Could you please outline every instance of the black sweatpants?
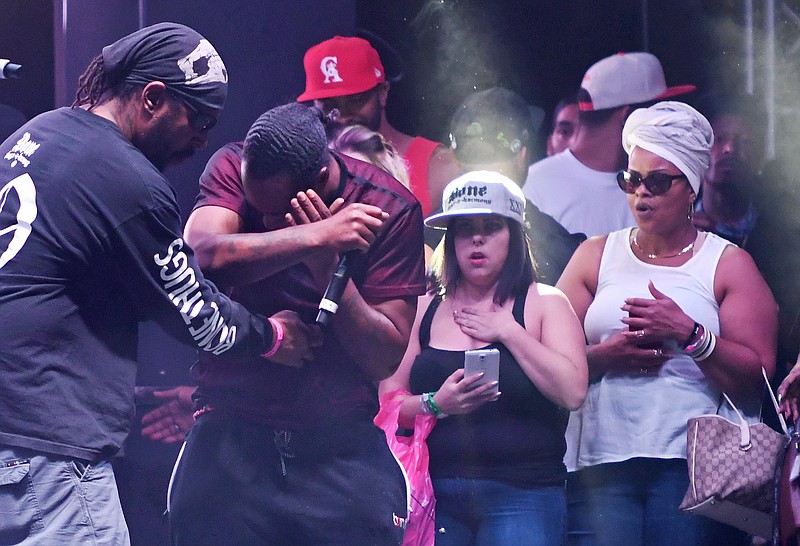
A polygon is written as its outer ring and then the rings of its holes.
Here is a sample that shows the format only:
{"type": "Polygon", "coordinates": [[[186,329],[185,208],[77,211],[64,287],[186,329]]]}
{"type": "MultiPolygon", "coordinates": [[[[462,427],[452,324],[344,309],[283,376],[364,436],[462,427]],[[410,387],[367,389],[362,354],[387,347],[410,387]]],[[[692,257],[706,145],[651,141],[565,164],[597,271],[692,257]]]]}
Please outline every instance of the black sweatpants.
{"type": "Polygon", "coordinates": [[[202,546],[355,545],[385,546],[401,544],[407,507],[405,480],[401,469],[389,450],[383,432],[368,420],[337,422],[335,427],[311,432],[280,432],[264,425],[246,422],[220,411],[212,411],[201,416],[190,431],[177,465],[170,495],[170,531],[172,544],[176,546],[202,546]]]}

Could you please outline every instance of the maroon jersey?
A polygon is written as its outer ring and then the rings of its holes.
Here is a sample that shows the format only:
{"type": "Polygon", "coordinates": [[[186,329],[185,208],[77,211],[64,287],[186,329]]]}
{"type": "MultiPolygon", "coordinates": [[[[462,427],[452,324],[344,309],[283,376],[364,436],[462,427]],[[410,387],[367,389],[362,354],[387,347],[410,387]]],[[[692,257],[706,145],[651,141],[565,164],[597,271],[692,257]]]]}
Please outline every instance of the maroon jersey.
{"type": "MultiPolygon", "coordinates": [[[[377,409],[376,385],[361,371],[330,329],[321,347],[315,350],[313,361],[298,369],[252,359],[202,358],[197,367],[200,386],[198,393],[199,400],[216,408],[234,412],[247,419],[268,424],[276,428],[297,430],[318,427],[344,416],[357,415],[371,419],[377,409]]],[[[337,157],[342,171],[341,183],[337,193],[347,204],[357,202],[378,206],[390,215],[382,230],[367,252],[360,254],[352,265],[352,280],[365,300],[413,297],[424,293],[423,225],[420,205],[410,192],[391,176],[367,163],[344,156],[337,157]]],[[[256,283],[235,288],[231,296],[253,312],[269,315],[284,309],[294,310],[308,323],[314,322],[322,295],[305,264],[297,264],[256,283]]],[[[212,157],[200,180],[200,193],[194,208],[210,205],[224,207],[237,213],[244,220],[244,232],[263,232],[262,215],[245,201],[240,178],[242,143],[225,145],[212,157]]]]}

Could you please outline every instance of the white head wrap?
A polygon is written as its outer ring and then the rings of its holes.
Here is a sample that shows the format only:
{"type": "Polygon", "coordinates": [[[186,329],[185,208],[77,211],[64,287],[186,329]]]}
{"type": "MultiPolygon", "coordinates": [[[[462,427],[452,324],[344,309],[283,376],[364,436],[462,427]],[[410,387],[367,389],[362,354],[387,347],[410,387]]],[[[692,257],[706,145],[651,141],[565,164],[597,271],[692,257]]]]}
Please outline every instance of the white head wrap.
{"type": "Polygon", "coordinates": [[[711,125],[705,117],[692,107],[684,103],[672,101],[658,103],[648,108],[637,109],[628,118],[624,126],[622,134],[623,146],[629,157],[634,147],[639,147],[651,152],[673,163],[687,178],[696,195],[699,191],[701,182],[709,165],[711,147],[714,139],[711,125]]]}

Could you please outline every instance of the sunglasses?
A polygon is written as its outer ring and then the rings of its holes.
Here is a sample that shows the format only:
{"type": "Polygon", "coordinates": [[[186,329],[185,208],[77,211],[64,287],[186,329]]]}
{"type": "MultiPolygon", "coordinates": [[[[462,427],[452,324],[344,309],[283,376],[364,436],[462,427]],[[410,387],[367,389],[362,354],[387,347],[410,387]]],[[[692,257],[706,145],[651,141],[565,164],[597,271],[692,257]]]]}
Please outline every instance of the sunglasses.
{"type": "Polygon", "coordinates": [[[644,184],[645,188],[654,196],[662,195],[669,191],[674,180],[687,177],[682,174],[674,175],[663,173],[652,173],[643,178],[637,171],[623,171],[618,173],[616,177],[619,186],[625,193],[632,194],[636,191],[640,184],[644,184]]]}
{"type": "Polygon", "coordinates": [[[213,116],[201,111],[188,101],[180,97],[176,97],[179,101],[183,103],[186,108],[189,112],[189,122],[195,130],[202,133],[209,131],[216,126],[218,120],[213,116]]]}

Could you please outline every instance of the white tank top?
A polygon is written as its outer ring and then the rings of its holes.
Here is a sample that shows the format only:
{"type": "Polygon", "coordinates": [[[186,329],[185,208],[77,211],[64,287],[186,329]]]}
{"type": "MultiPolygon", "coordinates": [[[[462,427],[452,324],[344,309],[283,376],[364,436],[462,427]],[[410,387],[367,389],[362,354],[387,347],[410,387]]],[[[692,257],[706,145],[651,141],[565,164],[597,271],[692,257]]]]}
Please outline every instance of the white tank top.
{"type": "MultiPolygon", "coordinates": [[[[674,356],[655,372],[641,374],[638,370],[629,372],[612,370],[590,385],[584,406],[571,416],[566,461],[572,469],[638,457],[661,458],[685,458],[687,421],[690,417],[716,412],[720,402],[721,391],[708,380],[692,359],[672,342],[664,348],[676,352],[674,356]]],[[[632,227],[609,234],[601,259],[596,296],[587,311],[584,324],[587,339],[590,344],[599,343],[616,331],[626,327],[619,319],[626,315],[620,308],[628,297],[652,298],[647,285],[651,279],[657,289],[672,299],[686,314],[719,335],[719,307],[714,295],[714,277],[720,257],[729,242],[709,232],[702,245],[686,263],[677,267],[665,267],[642,262],[633,254],[629,242],[632,227]]],[[[731,419],[731,412],[724,404],[719,413],[731,419]]]]}

